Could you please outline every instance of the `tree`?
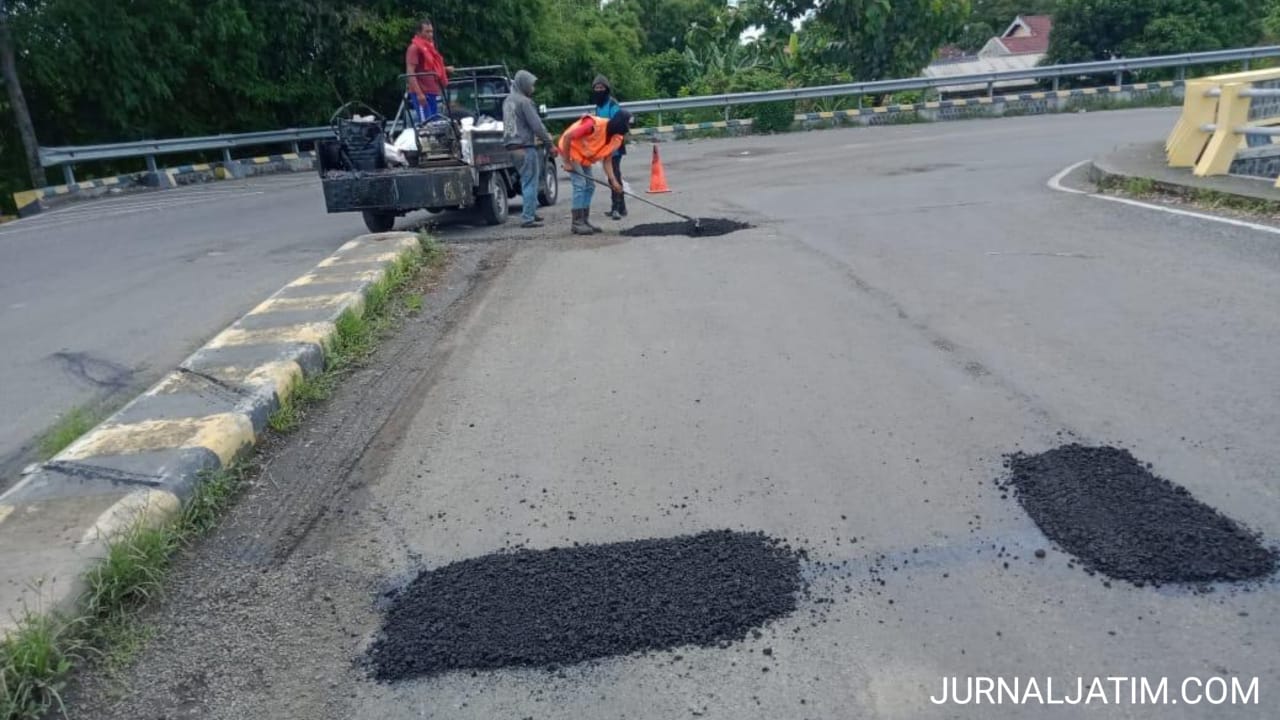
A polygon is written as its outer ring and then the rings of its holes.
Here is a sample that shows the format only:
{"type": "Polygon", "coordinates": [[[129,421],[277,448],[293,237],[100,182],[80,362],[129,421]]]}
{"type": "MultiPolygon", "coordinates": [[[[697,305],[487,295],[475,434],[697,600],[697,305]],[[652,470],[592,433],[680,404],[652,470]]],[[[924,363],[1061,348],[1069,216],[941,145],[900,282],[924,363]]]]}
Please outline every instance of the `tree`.
{"type": "Polygon", "coordinates": [[[5,0],[0,0],[0,67],[6,87],[9,102],[24,151],[28,173],[33,187],[42,187],[45,183],[45,175],[39,158],[38,141],[18,73],[15,49],[9,22],[9,10],[5,0]]]}
{"type": "Polygon", "coordinates": [[[1213,50],[1248,45],[1257,41],[1261,33],[1256,0],[1220,0],[1210,3],[1199,0],[1060,0],[1049,52],[1049,62],[1060,63],[1213,50]]]}
{"type": "Polygon", "coordinates": [[[643,43],[642,52],[646,55],[657,55],[669,49],[683,51],[686,46],[686,33],[693,24],[710,24],[725,7],[723,0],[616,0],[610,4],[610,9],[635,14],[643,33],[643,43]]]}
{"type": "Polygon", "coordinates": [[[801,32],[818,32],[824,38],[825,46],[820,56],[822,61],[847,71],[855,78],[866,80],[913,76],[929,64],[938,48],[956,33],[971,11],[969,0],[776,0],[757,0],[759,5],[788,20],[806,19],[801,32]]]}

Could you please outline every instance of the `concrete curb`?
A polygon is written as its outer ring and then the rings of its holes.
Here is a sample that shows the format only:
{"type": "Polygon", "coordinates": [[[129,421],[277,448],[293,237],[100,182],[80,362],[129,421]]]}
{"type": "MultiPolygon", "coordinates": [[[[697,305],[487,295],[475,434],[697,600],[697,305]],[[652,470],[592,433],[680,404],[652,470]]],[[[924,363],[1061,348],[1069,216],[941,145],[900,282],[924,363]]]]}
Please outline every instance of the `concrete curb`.
{"type": "Polygon", "coordinates": [[[1237,176],[1198,177],[1188,169],[1167,167],[1162,143],[1149,143],[1122,148],[1094,159],[1089,163],[1088,174],[1091,181],[1102,187],[1137,179],[1150,182],[1154,190],[1181,196],[1191,196],[1198,192],[1207,191],[1248,201],[1270,203],[1280,210],[1280,191],[1266,179],[1237,176]]]}
{"type": "Polygon", "coordinates": [[[47,462],[31,468],[15,486],[0,496],[0,634],[8,634],[26,612],[73,612],[84,589],[84,574],[103,558],[111,539],[138,523],[159,524],[172,519],[195,492],[206,471],[225,467],[260,438],[270,416],[300,379],[323,369],[325,347],[335,337],[337,320],[346,311],[362,312],[366,291],[386,276],[389,265],[421,247],[415,234],[387,233],[358,237],[243,316],[137,398],[47,462]]]}
{"type": "Polygon", "coordinates": [[[302,172],[315,170],[315,152],[307,151],[239,159],[228,163],[201,163],[161,169],[157,173],[141,172],[17,192],[13,196],[19,217],[29,217],[49,209],[59,202],[86,197],[93,197],[112,190],[135,188],[166,188],[190,183],[232,179],[274,172],[302,172]]]}

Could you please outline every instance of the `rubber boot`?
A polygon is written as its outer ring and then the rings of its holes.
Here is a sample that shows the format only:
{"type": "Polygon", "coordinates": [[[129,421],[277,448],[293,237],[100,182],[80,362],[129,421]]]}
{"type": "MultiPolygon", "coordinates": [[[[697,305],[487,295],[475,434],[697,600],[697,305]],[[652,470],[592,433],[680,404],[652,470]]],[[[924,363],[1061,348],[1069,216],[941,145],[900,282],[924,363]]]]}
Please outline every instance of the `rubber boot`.
{"type": "Polygon", "coordinates": [[[590,209],[589,207],[581,211],[583,213],[582,222],[594,233],[602,233],[603,229],[591,223],[589,219],[590,213],[590,209]]]}
{"type": "Polygon", "coordinates": [[[617,194],[613,194],[611,199],[612,199],[611,209],[609,215],[610,218],[616,221],[621,219],[622,217],[620,210],[621,200],[621,195],[617,194]]]}
{"type": "Polygon", "coordinates": [[[571,233],[579,235],[591,235],[595,233],[585,222],[585,211],[575,208],[572,212],[572,220],[571,233]]]}
{"type": "Polygon", "coordinates": [[[623,217],[627,217],[628,213],[625,200],[626,196],[625,194],[620,194],[618,197],[618,205],[617,214],[623,217]]]}

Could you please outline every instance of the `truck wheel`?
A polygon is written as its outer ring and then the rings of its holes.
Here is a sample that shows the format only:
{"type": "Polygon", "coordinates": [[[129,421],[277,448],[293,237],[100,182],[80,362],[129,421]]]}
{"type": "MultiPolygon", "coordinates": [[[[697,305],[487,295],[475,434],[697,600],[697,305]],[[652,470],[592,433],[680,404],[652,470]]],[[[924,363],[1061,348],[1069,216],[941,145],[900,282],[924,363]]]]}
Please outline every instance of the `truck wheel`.
{"type": "Polygon", "coordinates": [[[366,225],[370,232],[377,233],[390,232],[394,227],[397,216],[393,213],[389,212],[369,211],[367,210],[363,212],[363,218],[366,225]]]}
{"type": "Polygon", "coordinates": [[[537,199],[539,205],[545,207],[555,205],[558,199],[558,176],[554,156],[548,156],[544,165],[543,177],[540,186],[537,199]]]}
{"type": "Polygon", "coordinates": [[[498,225],[505,222],[509,214],[509,198],[506,186],[503,179],[495,172],[490,176],[489,185],[489,193],[478,198],[481,214],[487,225],[498,225]]]}

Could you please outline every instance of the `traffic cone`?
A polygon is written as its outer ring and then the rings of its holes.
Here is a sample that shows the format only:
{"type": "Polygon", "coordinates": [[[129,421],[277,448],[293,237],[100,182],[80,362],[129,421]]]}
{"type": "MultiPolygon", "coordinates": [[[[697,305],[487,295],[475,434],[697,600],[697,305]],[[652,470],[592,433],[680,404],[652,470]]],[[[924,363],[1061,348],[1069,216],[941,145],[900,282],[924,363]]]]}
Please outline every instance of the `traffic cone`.
{"type": "Polygon", "coordinates": [[[671,191],[667,184],[665,177],[665,173],[661,162],[657,145],[654,144],[651,165],[651,175],[648,193],[667,193],[671,191]]]}

